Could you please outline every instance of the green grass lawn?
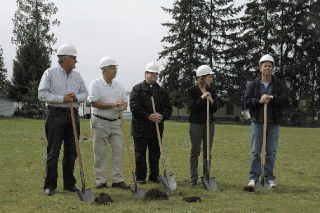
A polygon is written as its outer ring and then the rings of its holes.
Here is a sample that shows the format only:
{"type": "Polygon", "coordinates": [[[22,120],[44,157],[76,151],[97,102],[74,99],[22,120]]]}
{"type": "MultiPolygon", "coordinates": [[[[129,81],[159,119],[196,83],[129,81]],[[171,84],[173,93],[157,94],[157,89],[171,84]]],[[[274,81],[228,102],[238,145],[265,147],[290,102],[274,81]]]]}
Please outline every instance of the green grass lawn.
{"type": "MultiPolygon", "coordinates": [[[[272,191],[260,189],[253,193],[242,192],[242,188],[248,183],[250,144],[249,126],[217,124],[214,141],[212,169],[211,176],[215,175],[219,190],[214,192],[202,189],[200,181],[197,187],[191,188],[189,184],[190,177],[189,166],[190,141],[188,132],[189,123],[166,122],[164,137],[163,141],[167,167],[169,174],[173,173],[178,185],[176,192],[168,192],[169,200],[165,201],[146,201],[134,198],[131,192],[112,188],[98,190],[94,189],[93,159],[92,144],[89,125],[89,120],[81,119],[81,131],[80,144],[85,174],[87,188],[91,188],[93,192],[97,194],[103,192],[108,193],[115,202],[105,206],[100,206],[80,201],[77,194],[63,191],[61,162],[62,152],[60,156],[58,186],[56,193],[52,196],[45,196],[42,189],[45,175],[46,142],[44,130],[44,120],[33,120],[16,118],[12,119],[0,118],[0,212],[320,212],[320,128],[280,128],[280,138],[275,169],[277,188],[272,191]],[[187,203],[181,198],[188,195],[200,196],[203,202],[193,203],[187,203]]],[[[133,185],[127,152],[123,145],[123,171],[126,183],[133,185]]],[[[152,188],[162,189],[161,185],[148,183],[138,186],[146,192],[152,188]]],[[[77,186],[81,186],[78,164],[76,165],[75,175],[77,179],[77,186]]],[[[202,156],[200,156],[199,173],[202,174],[202,156]]],[[[130,132],[130,122],[126,121],[127,129],[130,132]]],[[[162,175],[162,164],[159,169],[162,175]]],[[[132,146],[132,137],[130,141],[132,146]]]]}

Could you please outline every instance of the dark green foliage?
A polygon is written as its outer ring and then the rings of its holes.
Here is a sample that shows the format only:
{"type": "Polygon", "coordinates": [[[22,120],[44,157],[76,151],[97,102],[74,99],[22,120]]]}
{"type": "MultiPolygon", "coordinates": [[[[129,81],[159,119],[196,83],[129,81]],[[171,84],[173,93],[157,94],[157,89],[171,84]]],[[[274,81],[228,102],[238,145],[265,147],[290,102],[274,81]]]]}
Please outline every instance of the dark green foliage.
{"type": "Polygon", "coordinates": [[[59,25],[59,20],[51,20],[51,16],[55,15],[58,10],[54,4],[45,0],[17,0],[17,5],[18,9],[15,13],[13,20],[14,25],[12,42],[17,45],[17,52],[16,57],[13,63],[13,71],[12,84],[10,87],[9,93],[10,97],[19,102],[24,102],[25,114],[27,116],[33,117],[33,115],[40,116],[35,112],[38,110],[42,110],[42,108],[37,109],[33,107],[42,106],[37,97],[37,88],[43,73],[51,64],[50,57],[53,51],[52,46],[56,43],[56,39],[54,35],[50,30],[51,26],[59,25]]]}
{"type": "Polygon", "coordinates": [[[318,1],[309,0],[307,1],[298,1],[259,0],[257,1],[251,1],[246,4],[245,14],[241,19],[241,23],[240,32],[238,36],[238,41],[233,44],[230,50],[230,57],[232,60],[231,73],[233,73],[230,80],[232,85],[238,85],[240,89],[228,92],[234,103],[241,103],[241,97],[245,88],[247,81],[260,76],[258,65],[259,58],[266,53],[273,55],[276,61],[275,68],[275,76],[283,82],[289,90],[288,98],[291,104],[287,108],[288,124],[294,124],[301,123],[294,113],[298,111],[303,101],[307,100],[307,107],[305,111],[312,119],[316,116],[316,112],[319,111],[319,68],[320,62],[319,53],[320,33],[319,29],[320,9],[318,1]]]}
{"type": "Polygon", "coordinates": [[[0,45],[0,96],[6,96],[8,95],[9,81],[7,79],[7,71],[4,66],[3,54],[3,50],[0,45]]]}
{"type": "Polygon", "coordinates": [[[168,35],[163,38],[164,50],[159,54],[159,58],[165,60],[165,67],[163,71],[160,75],[160,79],[164,87],[169,91],[172,102],[178,108],[185,106],[187,97],[186,93],[188,88],[195,83],[196,76],[195,71],[197,67],[203,64],[208,64],[214,69],[214,85],[218,95],[218,103],[222,104],[226,99],[226,85],[224,81],[226,78],[226,67],[224,64],[225,60],[225,50],[224,46],[228,44],[228,40],[233,39],[232,32],[236,29],[238,20],[230,17],[238,13],[241,8],[235,8],[232,3],[232,0],[217,1],[195,0],[179,0],[174,2],[173,8],[163,8],[163,10],[171,15],[173,21],[170,23],[163,23],[163,26],[168,27],[168,35]]]}
{"type": "Polygon", "coordinates": [[[46,110],[45,103],[38,100],[38,84],[36,81],[32,81],[27,89],[27,95],[23,96],[21,101],[23,102],[23,106],[21,110],[22,115],[26,117],[33,118],[44,118],[45,116],[46,110]]]}
{"type": "Polygon", "coordinates": [[[195,82],[195,69],[204,62],[203,55],[204,46],[204,41],[206,34],[203,25],[207,22],[203,12],[206,8],[205,0],[180,0],[173,3],[173,8],[163,8],[163,10],[172,16],[173,22],[171,23],[163,23],[162,25],[168,28],[168,35],[161,40],[164,44],[164,50],[159,54],[159,58],[165,59],[166,63],[163,71],[161,72],[160,77],[162,84],[169,92],[173,105],[181,109],[187,100],[186,90],[195,82]]]}
{"type": "Polygon", "coordinates": [[[56,20],[50,20],[51,16],[57,13],[57,9],[54,4],[47,1],[31,0],[17,0],[18,9],[15,13],[13,20],[14,26],[12,42],[17,45],[17,54],[13,66],[13,71],[12,86],[9,94],[17,101],[20,101],[27,93],[29,85],[33,80],[39,83],[43,72],[51,65],[50,56],[53,51],[52,46],[56,41],[54,34],[50,32],[50,27],[60,23],[56,20]]]}

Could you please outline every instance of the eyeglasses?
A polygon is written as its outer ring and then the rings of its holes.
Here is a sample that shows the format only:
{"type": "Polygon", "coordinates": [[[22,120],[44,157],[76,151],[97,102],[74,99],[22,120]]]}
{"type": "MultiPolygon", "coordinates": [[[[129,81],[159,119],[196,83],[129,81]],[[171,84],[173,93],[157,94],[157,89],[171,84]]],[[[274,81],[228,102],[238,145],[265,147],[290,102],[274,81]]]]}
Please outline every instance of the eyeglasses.
{"type": "Polygon", "coordinates": [[[151,74],[159,75],[158,74],[158,73],[146,71],[146,73],[151,74]]]}

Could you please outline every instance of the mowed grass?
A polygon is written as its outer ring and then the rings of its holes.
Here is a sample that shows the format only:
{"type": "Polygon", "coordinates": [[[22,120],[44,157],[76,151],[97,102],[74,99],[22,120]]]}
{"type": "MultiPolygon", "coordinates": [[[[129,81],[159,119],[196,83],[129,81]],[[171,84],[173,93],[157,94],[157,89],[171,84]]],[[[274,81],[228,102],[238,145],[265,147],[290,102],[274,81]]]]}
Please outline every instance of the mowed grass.
{"type": "MultiPolygon", "coordinates": [[[[277,188],[272,191],[260,189],[253,193],[242,192],[242,188],[248,183],[250,144],[249,126],[217,124],[214,142],[211,176],[215,176],[218,184],[218,191],[207,191],[201,188],[201,180],[194,189],[189,186],[190,175],[189,164],[190,143],[189,136],[189,124],[170,121],[166,122],[163,145],[168,173],[173,173],[179,188],[174,192],[167,192],[170,200],[162,201],[146,201],[136,198],[128,191],[110,188],[96,191],[93,170],[93,155],[89,124],[89,120],[82,119],[80,143],[87,187],[97,194],[103,192],[108,193],[115,202],[105,206],[100,206],[80,201],[77,194],[63,191],[61,162],[63,151],[60,156],[58,186],[55,194],[49,197],[44,195],[42,190],[45,174],[46,142],[44,130],[45,120],[36,120],[16,118],[10,119],[0,118],[0,212],[320,212],[320,128],[295,128],[281,127],[279,145],[275,169],[277,188]],[[202,202],[194,203],[186,203],[181,197],[192,195],[201,197],[202,202]]],[[[126,148],[123,144],[123,172],[126,182],[133,187],[133,182],[126,148]]],[[[146,192],[152,188],[163,189],[161,185],[149,183],[137,186],[146,192]]],[[[77,179],[77,186],[81,186],[78,164],[76,164],[75,175],[77,179]]],[[[202,154],[199,159],[199,174],[202,175],[202,154]]],[[[130,121],[126,121],[126,126],[130,136],[130,121]]],[[[129,137],[132,151],[133,139],[129,137]]],[[[160,171],[163,175],[162,165],[160,161],[160,171]]],[[[112,185],[109,180],[108,186],[112,185]]]]}

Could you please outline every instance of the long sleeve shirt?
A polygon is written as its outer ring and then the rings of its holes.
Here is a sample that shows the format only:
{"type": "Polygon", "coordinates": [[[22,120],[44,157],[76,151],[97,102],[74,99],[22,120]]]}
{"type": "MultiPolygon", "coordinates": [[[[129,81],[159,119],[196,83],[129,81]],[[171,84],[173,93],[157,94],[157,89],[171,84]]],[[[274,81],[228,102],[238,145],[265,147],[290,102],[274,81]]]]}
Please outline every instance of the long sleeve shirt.
{"type": "MultiPolygon", "coordinates": [[[[190,113],[189,118],[189,122],[192,123],[206,124],[207,106],[207,99],[201,99],[202,93],[199,87],[199,86],[196,85],[189,88],[188,93],[188,108],[190,113]]],[[[214,121],[214,119],[213,112],[214,114],[217,110],[217,106],[216,97],[214,90],[211,88],[207,88],[207,91],[210,92],[212,97],[214,101],[211,105],[211,102],[209,108],[209,112],[210,122],[214,121]]]]}
{"type": "Polygon", "coordinates": [[[74,107],[78,107],[78,103],[86,101],[88,96],[88,92],[84,82],[79,72],[73,70],[67,75],[66,71],[60,66],[54,67],[48,69],[44,72],[39,85],[38,92],[38,96],[39,100],[46,102],[47,106],[61,107],[65,108],[69,107],[69,103],[65,103],[63,102],[65,94],[69,92],[74,92],[78,99],[76,103],[72,103],[74,107]]]}

